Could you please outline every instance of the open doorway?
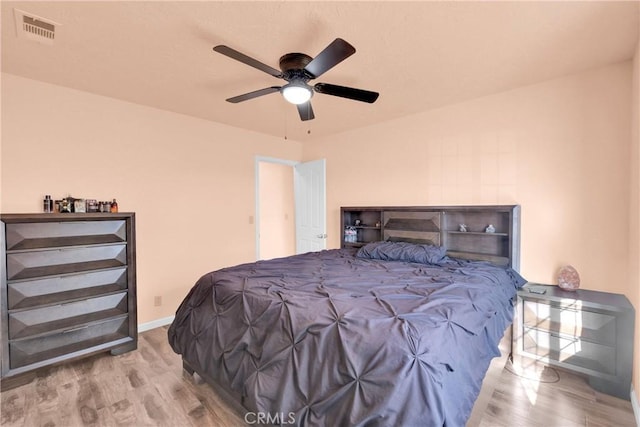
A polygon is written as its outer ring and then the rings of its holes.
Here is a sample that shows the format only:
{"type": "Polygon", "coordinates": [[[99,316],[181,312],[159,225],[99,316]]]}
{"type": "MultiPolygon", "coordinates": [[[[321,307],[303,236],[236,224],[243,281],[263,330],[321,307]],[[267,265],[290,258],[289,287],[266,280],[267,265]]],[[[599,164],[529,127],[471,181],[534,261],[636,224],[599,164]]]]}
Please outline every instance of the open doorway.
{"type": "Polygon", "coordinates": [[[276,159],[258,158],[256,170],[257,175],[256,198],[256,244],[257,260],[270,259],[292,255],[296,253],[294,177],[294,162],[276,159]]]}
{"type": "Polygon", "coordinates": [[[302,163],[279,159],[257,156],[255,169],[256,183],[256,259],[260,260],[287,256],[305,252],[326,249],[326,228],[325,159],[302,163]]]}

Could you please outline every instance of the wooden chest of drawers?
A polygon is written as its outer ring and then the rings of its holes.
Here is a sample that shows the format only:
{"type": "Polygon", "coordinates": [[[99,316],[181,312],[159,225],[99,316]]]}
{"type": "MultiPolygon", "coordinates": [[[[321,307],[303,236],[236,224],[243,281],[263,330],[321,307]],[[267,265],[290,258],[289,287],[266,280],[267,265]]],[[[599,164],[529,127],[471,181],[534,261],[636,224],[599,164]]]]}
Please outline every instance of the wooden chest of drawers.
{"type": "Polygon", "coordinates": [[[2,214],[0,227],[2,256],[1,293],[2,388],[7,389],[30,380],[38,368],[108,350],[114,355],[135,349],[137,345],[135,242],[135,215],[131,213],[114,214],[2,214]]]}

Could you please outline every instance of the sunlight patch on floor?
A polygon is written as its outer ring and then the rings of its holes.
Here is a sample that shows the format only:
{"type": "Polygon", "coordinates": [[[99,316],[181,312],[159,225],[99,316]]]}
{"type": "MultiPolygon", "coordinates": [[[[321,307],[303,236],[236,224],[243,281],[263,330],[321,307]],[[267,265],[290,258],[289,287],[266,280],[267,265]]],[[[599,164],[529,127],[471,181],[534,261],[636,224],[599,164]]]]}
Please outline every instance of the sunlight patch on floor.
{"type": "Polygon", "coordinates": [[[526,395],[528,400],[531,405],[535,405],[537,400],[538,391],[540,383],[541,370],[534,362],[527,366],[513,366],[514,372],[520,377],[519,382],[522,389],[526,395]]]}

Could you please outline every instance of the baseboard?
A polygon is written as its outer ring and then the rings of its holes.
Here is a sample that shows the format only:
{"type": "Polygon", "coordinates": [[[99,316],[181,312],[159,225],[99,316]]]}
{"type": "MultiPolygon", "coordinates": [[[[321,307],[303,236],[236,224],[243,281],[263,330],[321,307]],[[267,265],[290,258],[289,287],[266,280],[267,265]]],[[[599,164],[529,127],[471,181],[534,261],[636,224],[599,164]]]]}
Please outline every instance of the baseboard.
{"type": "Polygon", "coordinates": [[[140,333],[156,328],[164,326],[169,324],[173,321],[175,316],[173,315],[167,317],[158,319],[148,322],[138,324],[138,332],[140,333]]]}
{"type": "Polygon", "coordinates": [[[636,393],[635,394],[635,389],[633,385],[632,385],[630,394],[630,398],[637,426],[640,426],[640,405],[638,401],[638,397],[636,393]]]}

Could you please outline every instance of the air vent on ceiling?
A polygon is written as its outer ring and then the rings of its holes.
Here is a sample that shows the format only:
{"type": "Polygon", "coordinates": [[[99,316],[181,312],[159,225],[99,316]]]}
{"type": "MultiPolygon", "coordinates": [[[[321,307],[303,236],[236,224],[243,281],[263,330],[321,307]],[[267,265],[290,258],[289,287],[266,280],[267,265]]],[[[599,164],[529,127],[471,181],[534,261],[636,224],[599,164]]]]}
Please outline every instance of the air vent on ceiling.
{"type": "Polygon", "coordinates": [[[59,24],[51,20],[47,19],[22,11],[18,9],[14,9],[14,14],[16,23],[17,37],[52,45],[54,41],[56,28],[59,24]]]}

